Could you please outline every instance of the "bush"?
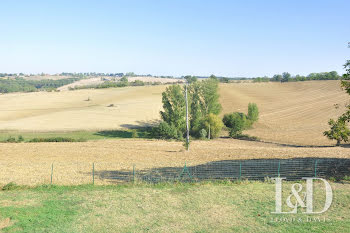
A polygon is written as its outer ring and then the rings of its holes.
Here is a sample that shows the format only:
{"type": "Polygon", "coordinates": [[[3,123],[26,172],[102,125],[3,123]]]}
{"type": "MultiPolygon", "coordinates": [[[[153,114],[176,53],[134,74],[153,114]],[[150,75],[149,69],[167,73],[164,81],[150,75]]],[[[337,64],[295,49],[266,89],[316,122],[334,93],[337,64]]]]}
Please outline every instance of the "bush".
{"type": "Polygon", "coordinates": [[[228,128],[229,128],[229,136],[231,137],[235,137],[242,134],[242,132],[245,128],[247,119],[245,114],[239,112],[235,112],[230,114],[225,114],[223,120],[224,125],[228,128]]]}
{"type": "Polygon", "coordinates": [[[133,134],[131,135],[133,139],[134,138],[138,138],[138,134],[136,129],[133,129],[131,133],[133,134]]]}
{"type": "Polygon", "coordinates": [[[3,191],[14,190],[18,189],[20,186],[19,186],[15,183],[13,182],[11,182],[2,187],[2,189],[3,191]]]}
{"type": "Polygon", "coordinates": [[[23,136],[21,135],[19,136],[17,141],[19,142],[23,142],[24,140],[23,136]]]}
{"type": "Polygon", "coordinates": [[[259,117],[259,111],[257,105],[254,103],[249,103],[248,106],[248,119],[252,121],[252,123],[258,121],[259,117]]]}
{"type": "Polygon", "coordinates": [[[64,137],[52,137],[50,138],[34,138],[29,141],[29,142],[33,143],[46,142],[83,142],[87,140],[81,139],[76,139],[64,137]]]}
{"type": "Polygon", "coordinates": [[[9,137],[5,140],[1,141],[3,143],[17,143],[17,142],[16,138],[15,138],[11,136],[9,137]]]}
{"type": "Polygon", "coordinates": [[[205,139],[207,136],[207,131],[205,129],[201,129],[199,132],[200,136],[201,139],[205,139]]]}
{"type": "Polygon", "coordinates": [[[132,87],[133,86],[144,86],[145,84],[143,81],[139,80],[135,80],[135,81],[130,83],[132,87]]]}
{"type": "Polygon", "coordinates": [[[178,139],[182,138],[182,135],[180,136],[175,126],[173,125],[169,125],[169,124],[165,122],[161,122],[158,127],[154,127],[152,131],[152,135],[157,138],[164,139],[178,139]]]}

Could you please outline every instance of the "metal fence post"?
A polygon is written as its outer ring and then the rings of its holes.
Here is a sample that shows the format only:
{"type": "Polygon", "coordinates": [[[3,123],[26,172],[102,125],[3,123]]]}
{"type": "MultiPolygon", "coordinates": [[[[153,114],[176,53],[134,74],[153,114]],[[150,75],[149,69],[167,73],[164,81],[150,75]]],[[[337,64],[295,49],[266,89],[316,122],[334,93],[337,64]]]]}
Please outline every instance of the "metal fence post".
{"type": "Polygon", "coordinates": [[[95,178],[94,180],[95,174],[95,166],[93,162],[92,177],[93,175],[92,179],[93,177],[93,184],[94,186],[94,182],[95,178]]]}
{"type": "Polygon", "coordinates": [[[52,162],[51,171],[51,179],[50,183],[52,186],[53,178],[53,168],[54,166],[52,162]]]}
{"type": "Polygon", "coordinates": [[[239,174],[239,179],[241,179],[241,175],[242,167],[242,163],[240,161],[239,174]]]}
{"type": "Polygon", "coordinates": [[[317,158],[315,161],[314,171],[315,179],[317,176],[317,158]]]}
{"type": "Polygon", "coordinates": [[[278,177],[280,177],[280,162],[279,160],[278,167],[278,177]]]}
{"type": "Polygon", "coordinates": [[[133,164],[133,183],[135,183],[135,164],[133,164]]]}

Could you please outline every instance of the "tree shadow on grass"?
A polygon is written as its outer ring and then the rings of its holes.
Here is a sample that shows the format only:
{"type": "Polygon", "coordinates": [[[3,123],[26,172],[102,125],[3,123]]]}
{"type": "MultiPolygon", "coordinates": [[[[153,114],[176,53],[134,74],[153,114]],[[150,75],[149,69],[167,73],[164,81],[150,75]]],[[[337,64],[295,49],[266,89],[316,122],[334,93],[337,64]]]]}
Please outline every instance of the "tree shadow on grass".
{"type": "Polygon", "coordinates": [[[150,127],[144,127],[142,128],[136,128],[132,130],[127,129],[125,130],[106,130],[97,132],[93,135],[104,136],[102,137],[113,138],[151,138],[151,134],[152,128],[150,127]],[[135,133],[136,131],[136,135],[135,133]]]}
{"type": "MultiPolygon", "coordinates": [[[[284,147],[301,148],[328,148],[337,147],[334,145],[304,145],[292,144],[275,142],[267,141],[262,140],[257,137],[246,135],[240,135],[239,137],[235,137],[233,138],[226,136],[221,137],[221,138],[226,139],[233,139],[245,141],[254,141],[262,143],[275,145],[284,147]]],[[[341,147],[348,148],[350,145],[348,144],[343,144],[339,146],[341,147]]]]}
{"type": "Polygon", "coordinates": [[[106,130],[95,133],[95,135],[111,138],[148,138],[146,139],[152,138],[152,127],[159,124],[159,120],[155,120],[151,121],[139,121],[135,122],[138,124],[124,124],[120,126],[126,129],[114,130],[106,130]]]}

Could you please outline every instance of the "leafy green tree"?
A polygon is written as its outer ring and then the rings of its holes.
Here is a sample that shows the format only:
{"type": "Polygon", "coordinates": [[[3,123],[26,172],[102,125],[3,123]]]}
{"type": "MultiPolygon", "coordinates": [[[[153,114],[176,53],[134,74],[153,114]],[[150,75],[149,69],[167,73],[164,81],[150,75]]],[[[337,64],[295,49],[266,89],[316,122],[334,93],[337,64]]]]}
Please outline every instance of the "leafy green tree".
{"type": "Polygon", "coordinates": [[[190,131],[191,135],[196,137],[200,137],[199,132],[201,129],[201,122],[202,122],[205,115],[205,112],[203,111],[202,86],[201,82],[197,82],[190,84],[188,90],[189,94],[190,110],[190,131]]]}
{"type": "Polygon", "coordinates": [[[198,81],[198,78],[194,76],[185,76],[184,78],[187,82],[188,83],[190,84],[198,81]]]}
{"type": "Polygon", "coordinates": [[[324,135],[330,139],[332,140],[336,140],[337,142],[337,144],[335,145],[339,146],[341,142],[342,141],[347,142],[350,134],[350,131],[346,124],[346,121],[339,119],[336,121],[332,119],[330,119],[328,123],[330,126],[330,130],[324,132],[324,135]]]}
{"type": "Polygon", "coordinates": [[[346,71],[346,72],[343,76],[341,82],[342,87],[346,90],[349,95],[350,95],[350,60],[347,60],[346,65],[345,63],[344,67],[346,71]]]}
{"type": "Polygon", "coordinates": [[[258,121],[259,117],[259,111],[257,105],[258,104],[253,103],[249,103],[248,106],[248,119],[252,121],[253,122],[254,122],[258,121]]]}
{"type": "Polygon", "coordinates": [[[214,76],[212,75],[207,79],[201,82],[202,90],[202,106],[206,116],[207,115],[211,113],[217,115],[221,112],[222,108],[221,104],[219,102],[219,95],[218,91],[219,87],[219,83],[218,79],[214,76]]]}
{"type": "Polygon", "coordinates": [[[285,73],[282,73],[282,80],[280,81],[284,82],[288,82],[291,77],[291,74],[287,72],[283,72],[285,73]]]}
{"type": "Polygon", "coordinates": [[[273,76],[271,81],[273,81],[280,82],[282,79],[282,75],[278,74],[277,74],[273,76]]]}
{"type": "Polygon", "coordinates": [[[165,92],[162,93],[162,97],[163,107],[164,111],[160,111],[161,117],[168,125],[173,126],[175,127],[178,132],[178,135],[182,135],[185,131],[186,127],[186,120],[185,122],[186,113],[185,98],[182,89],[180,85],[172,85],[168,87],[167,87],[165,92]]]}
{"type": "Polygon", "coordinates": [[[208,133],[208,137],[209,139],[218,137],[221,130],[223,126],[223,123],[221,119],[216,115],[212,113],[211,113],[205,117],[204,122],[204,126],[208,133]]]}

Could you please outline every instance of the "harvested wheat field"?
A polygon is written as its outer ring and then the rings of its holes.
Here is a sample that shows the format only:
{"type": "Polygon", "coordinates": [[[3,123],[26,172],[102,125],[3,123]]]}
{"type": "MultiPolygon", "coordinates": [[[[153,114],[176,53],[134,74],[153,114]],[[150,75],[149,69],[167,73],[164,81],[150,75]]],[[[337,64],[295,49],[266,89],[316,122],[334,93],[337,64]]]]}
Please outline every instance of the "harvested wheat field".
{"type": "MultiPolygon", "coordinates": [[[[95,161],[96,171],[107,170],[114,170],[131,172],[135,163],[136,169],[145,169],[159,167],[180,167],[186,163],[190,166],[202,164],[212,161],[261,158],[290,158],[311,157],[350,158],[349,147],[333,147],[334,142],[328,141],[321,133],[328,128],[327,122],[329,118],[336,117],[342,113],[349,97],[340,89],[338,81],[316,81],[314,82],[280,83],[237,83],[220,85],[221,102],[223,106],[223,114],[234,111],[246,112],[248,103],[253,102],[257,103],[260,110],[260,119],[253,129],[246,131],[249,135],[258,136],[263,142],[244,141],[223,138],[209,141],[192,141],[190,152],[185,152],[181,142],[154,140],[130,139],[100,140],[75,143],[36,143],[0,144],[0,183],[5,184],[13,181],[19,184],[31,184],[50,183],[51,164],[54,163],[53,182],[57,184],[79,184],[91,182],[92,165],[95,161]],[[338,108],[333,107],[336,103],[338,108]]],[[[20,132],[30,131],[37,132],[45,131],[50,132],[84,130],[115,129],[132,127],[151,124],[159,120],[159,112],[162,106],[161,94],[167,86],[145,86],[110,89],[8,94],[0,96],[0,130],[14,130],[20,132]]],[[[104,182],[97,178],[96,183],[104,182]]]]}
{"type": "MultiPolygon", "coordinates": [[[[144,86],[142,87],[131,87],[111,89],[100,89],[54,92],[20,93],[0,95],[0,130],[31,131],[37,132],[50,131],[105,130],[152,124],[160,119],[159,112],[162,107],[161,94],[167,86],[144,86]]],[[[246,131],[249,135],[257,136],[263,141],[302,145],[330,145],[334,144],[323,136],[322,132],[329,128],[327,123],[330,118],[335,118],[344,112],[345,106],[349,101],[348,95],[340,88],[339,81],[310,81],[306,82],[284,83],[244,83],[220,84],[221,103],[223,107],[223,113],[238,111],[246,112],[248,103],[253,102],[258,104],[260,115],[259,122],[255,124],[253,129],[246,131]]]]}
{"type": "Polygon", "coordinates": [[[141,87],[131,87],[99,90],[93,89],[72,91],[52,92],[18,93],[12,94],[0,95],[0,130],[35,131],[63,131],[86,130],[113,129],[119,128],[130,125],[139,125],[143,123],[149,123],[155,120],[159,119],[159,112],[161,109],[161,94],[164,90],[166,86],[145,86],[141,87]]]}
{"type": "Polygon", "coordinates": [[[341,89],[339,81],[310,81],[306,82],[282,83],[246,83],[221,85],[221,102],[224,113],[235,111],[247,112],[247,106],[250,101],[258,104],[260,114],[258,123],[255,124],[253,129],[246,131],[249,135],[256,136],[265,141],[301,145],[329,145],[334,144],[321,134],[330,127],[327,125],[329,118],[336,118],[345,112],[345,105],[349,103],[349,96],[341,89]]]}
{"type": "MultiPolygon", "coordinates": [[[[19,184],[38,184],[50,182],[51,164],[54,163],[53,182],[57,184],[74,184],[91,183],[92,163],[95,162],[95,171],[125,171],[131,173],[134,164],[138,170],[142,169],[166,167],[184,167],[185,161],[189,167],[213,161],[243,159],[256,159],[277,158],[282,159],[308,157],[322,158],[326,157],[337,158],[350,158],[348,148],[340,147],[303,147],[299,148],[283,146],[268,143],[244,141],[231,139],[219,139],[208,141],[193,141],[190,152],[185,152],[181,142],[154,140],[120,139],[122,140],[102,140],[78,143],[32,143],[10,144],[1,144],[0,151],[1,166],[0,173],[0,183],[5,184],[11,182],[15,182],[19,184]]],[[[96,180],[97,183],[102,183],[102,180],[96,180]]]]}

